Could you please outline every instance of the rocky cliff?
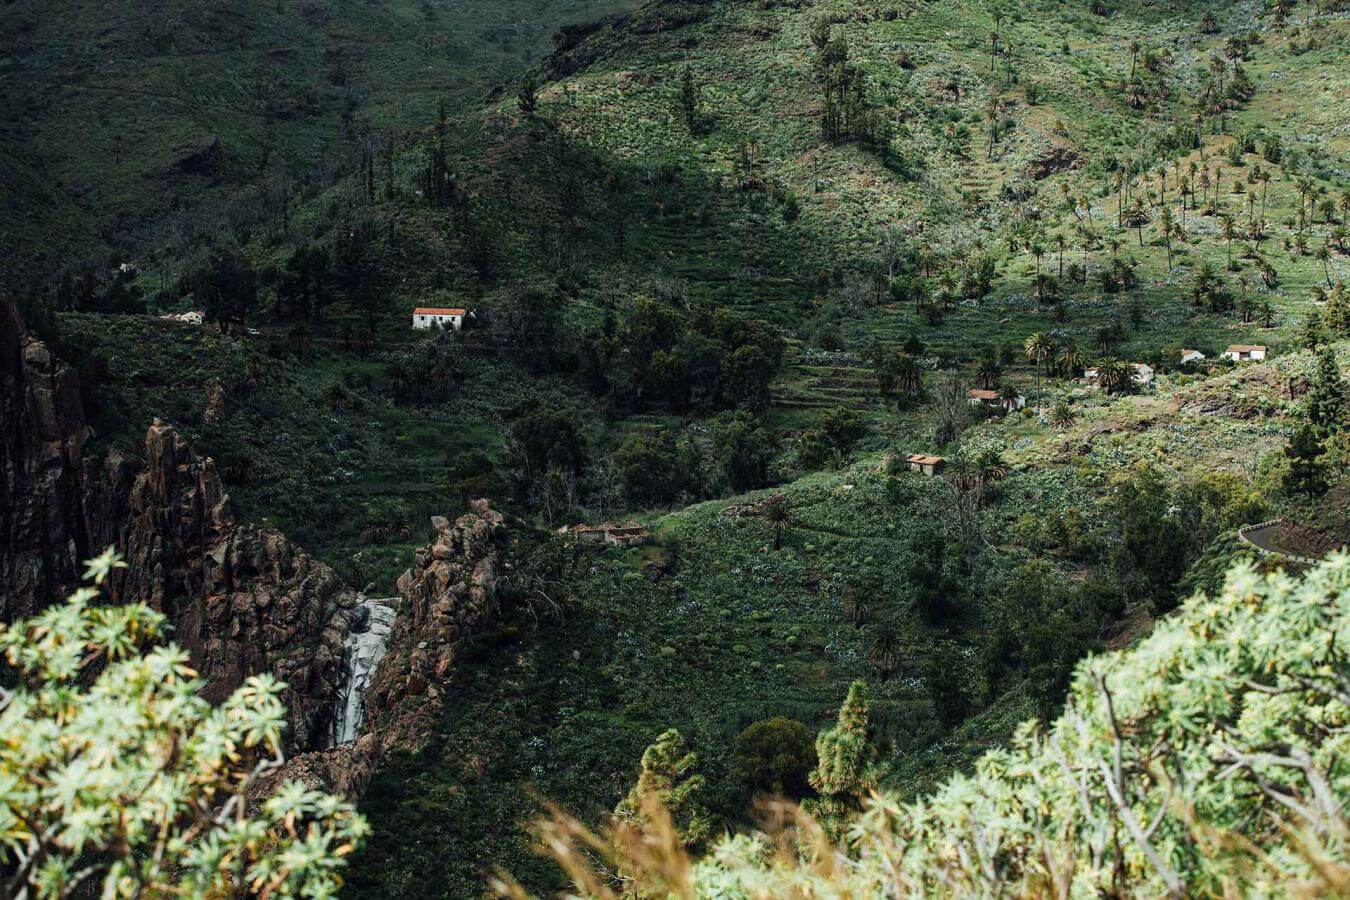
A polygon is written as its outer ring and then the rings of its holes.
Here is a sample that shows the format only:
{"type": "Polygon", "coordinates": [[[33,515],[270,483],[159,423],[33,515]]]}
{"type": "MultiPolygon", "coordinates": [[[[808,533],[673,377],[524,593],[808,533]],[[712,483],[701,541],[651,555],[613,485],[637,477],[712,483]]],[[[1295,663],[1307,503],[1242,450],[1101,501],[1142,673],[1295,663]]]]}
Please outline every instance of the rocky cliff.
{"type": "Polygon", "coordinates": [[[50,597],[63,595],[75,580],[79,561],[88,557],[91,544],[85,508],[83,467],[85,444],[90,435],[83,411],[76,372],[54,357],[43,343],[29,337],[16,307],[0,293],[0,622],[31,613],[50,597]]]}
{"type": "Polygon", "coordinates": [[[444,700],[444,687],[464,642],[485,627],[496,614],[502,569],[503,519],[485,500],[473,500],[470,511],[453,522],[434,516],[435,540],[417,553],[414,564],[397,581],[402,607],[390,634],[389,643],[364,698],[364,715],[356,742],[319,753],[306,754],[290,762],[282,777],[296,777],[313,786],[350,794],[359,794],[384,755],[391,750],[417,751],[433,731],[444,700]]]}
{"type": "Polygon", "coordinates": [[[81,561],[114,543],[129,563],[108,586],[113,600],[142,600],[170,616],[176,640],[190,652],[213,700],[229,693],[248,675],[268,671],[287,682],[291,727],[289,744],[297,751],[325,745],[342,670],[342,647],[358,601],[329,567],[309,556],[274,529],[236,520],[212,461],[195,453],[173,428],[157,421],[148,429],[143,460],[114,452],[101,459],[86,454],[90,430],[82,408],[77,374],[28,333],[14,305],[0,296],[0,516],[0,621],[28,615],[64,597],[78,581],[81,561]]]}

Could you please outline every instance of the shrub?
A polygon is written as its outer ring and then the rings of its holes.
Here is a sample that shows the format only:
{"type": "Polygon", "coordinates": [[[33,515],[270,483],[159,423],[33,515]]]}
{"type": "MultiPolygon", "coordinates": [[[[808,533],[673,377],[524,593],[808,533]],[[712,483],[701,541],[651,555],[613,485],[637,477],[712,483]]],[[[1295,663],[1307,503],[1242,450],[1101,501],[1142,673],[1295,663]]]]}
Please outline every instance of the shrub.
{"type": "Polygon", "coordinates": [[[791,797],[802,797],[808,789],[807,775],[815,763],[814,737],[803,723],[781,716],[750,724],[735,737],[732,750],[732,766],[736,777],[751,791],[791,797]]]}
{"type": "MultiPolygon", "coordinates": [[[[289,781],[255,808],[248,793],[282,765],[283,685],[271,676],[254,676],[215,709],[200,696],[203,685],[189,666],[186,652],[173,645],[154,646],[164,631],[166,617],[144,605],[99,606],[97,589],[85,586],[62,604],[0,630],[0,651],[20,677],[20,685],[0,694],[0,894],[53,897],[102,892],[102,896],[333,896],[341,885],[342,859],[363,840],[369,828],[349,803],[289,781]]],[[[119,562],[110,551],[90,563],[89,574],[99,584],[119,562]]]]}

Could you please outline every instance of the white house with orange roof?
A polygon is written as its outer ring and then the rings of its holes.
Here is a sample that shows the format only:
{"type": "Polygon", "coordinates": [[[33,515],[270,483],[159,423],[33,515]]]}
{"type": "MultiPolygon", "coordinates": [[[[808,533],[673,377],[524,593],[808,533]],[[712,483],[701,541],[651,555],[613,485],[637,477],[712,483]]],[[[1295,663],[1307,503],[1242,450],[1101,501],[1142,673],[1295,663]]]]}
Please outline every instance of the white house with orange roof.
{"type": "Polygon", "coordinates": [[[462,328],[466,310],[462,308],[417,307],[413,310],[412,327],[416,330],[422,330],[434,328],[450,328],[457,331],[462,328]]]}

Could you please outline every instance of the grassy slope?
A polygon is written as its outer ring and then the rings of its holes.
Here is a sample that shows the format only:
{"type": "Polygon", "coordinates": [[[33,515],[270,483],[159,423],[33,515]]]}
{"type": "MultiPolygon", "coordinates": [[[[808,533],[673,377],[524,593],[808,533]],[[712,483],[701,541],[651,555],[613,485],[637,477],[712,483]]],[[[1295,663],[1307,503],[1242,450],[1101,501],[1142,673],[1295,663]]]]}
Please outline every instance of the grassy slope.
{"type": "MultiPolygon", "coordinates": [[[[550,865],[533,857],[522,824],[538,810],[528,797],[534,791],[591,817],[612,808],[631,780],[633,761],[663,728],[678,726],[700,751],[719,813],[735,818],[745,799],[728,771],[727,751],[737,731],[756,720],[782,714],[816,727],[829,720],[850,680],[869,673],[861,632],[845,618],[841,603],[844,582],[869,574],[897,593],[873,602],[904,602],[906,570],[915,563],[911,517],[939,517],[945,490],[938,482],[905,475],[892,482],[865,463],[835,475],[810,477],[788,488],[798,520],[778,553],[767,552],[773,536],[760,519],[724,515],[725,503],[706,503],[660,519],[660,546],[622,551],[580,549],[574,557],[565,587],[574,602],[561,623],[519,614],[468,651],[448,691],[444,728],[421,757],[395,763],[379,776],[363,803],[381,827],[356,869],[353,896],[468,896],[476,891],[487,859],[543,887],[555,877],[550,865]],[[672,556],[677,565],[670,576],[651,581],[639,568],[654,555],[672,556]]],[[[922,629],[909,636],[899,675],[877,686],[872,715],[897,754],[919,751],[944,738],[932,708],[925,668],[939,648],[957,661],[971,645],[968,630],[922,629]]],[[[1000,738],[1007,723],[997,719],[950,736],[937,758],[949,765],[1000,738]]],[[[1007,484],[1007,501],[989,515],[992,521],[1013,515],[1034,476],[1007,484]]],[[[976,681],[968,665],[948,666],[951,679],[976,681]]],[[[999,708],[997,716],[1026,714],[1013,702],[999,708]]]]}

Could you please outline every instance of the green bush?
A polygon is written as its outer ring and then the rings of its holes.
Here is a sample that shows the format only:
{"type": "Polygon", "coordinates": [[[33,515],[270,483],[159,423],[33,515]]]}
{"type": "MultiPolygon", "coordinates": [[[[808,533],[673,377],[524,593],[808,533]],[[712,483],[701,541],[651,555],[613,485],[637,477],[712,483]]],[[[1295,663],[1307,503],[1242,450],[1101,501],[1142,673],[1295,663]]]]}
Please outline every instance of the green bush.
{"type": "MultiPolygon", "coordinates": [[[[216,708],[200,696],[203,685],[188,664],[187,653],[174,645],[154,646],[164,631],[166,617],[144,605],[97,606],[98,590],[86,586],[59,605],[0,630],[0,650],[21,681],[0,694],[0,895],[50,898],[101,892],[103,897],[188,896],[331,897],[341,888],[344,857],[362,842],[369,828],[349,803],[289,781],[259,804],[249,793],[282,766],[283,684],[269,676],[254,676],[216,708]]],[[[99,585],[119,562],[110,551],[90,563],[90,574],[99,585]]]]}
{"type": "Polygon", "coordinates": [[[799,798],[808,790],[807,775],[815,764],[814,735],[800,722],[781,715],[768,719],[754,722],[739,733],[733,742],[732,763],[734,774],[751,792],[799,798]]]}

